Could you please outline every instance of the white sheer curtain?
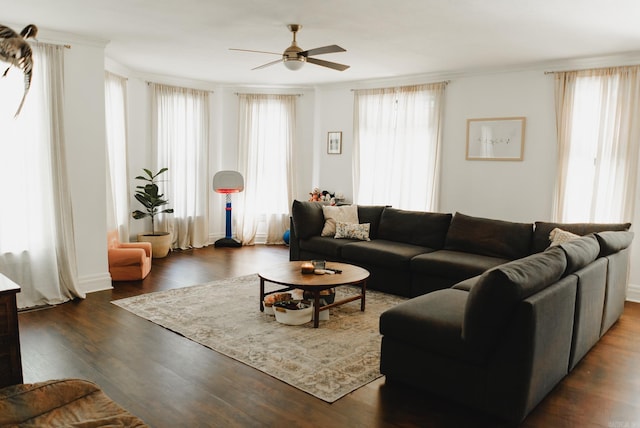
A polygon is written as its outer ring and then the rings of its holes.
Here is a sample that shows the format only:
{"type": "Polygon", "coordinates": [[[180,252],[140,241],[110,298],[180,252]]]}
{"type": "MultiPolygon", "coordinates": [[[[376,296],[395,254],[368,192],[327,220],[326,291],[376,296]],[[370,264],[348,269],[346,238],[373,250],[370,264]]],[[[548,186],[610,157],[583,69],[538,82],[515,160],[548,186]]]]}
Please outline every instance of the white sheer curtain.
{"type": "Polygon", "coordinates": [[[243,245],[254,245],[260,221],[266,222],[266,244],[274,244],[283,243],[283,234],[289,227],[289,213],[295,193],[294,182],[293,142],[295,133],[296,107],[296,95],[239,94],[239,172],[245,177],[245,190],[235,198],[239,201],[234,207],[236,222],[236,235],[243,245]]]}
{"type": "Polygon", "coordinates": [[[107,72],[105,72],[105,99],[107,154],[108,159],[107,168],[107,192],[108,230],[118,229],[120,242],[129,242],[129,221],[130,217],[129,196],[129,180],[127,162],[127,134],[126,111],[126,78],[107,72]]]}
{"type": "Polygon", "coordinates": [[[558,174],[554,204],[554,220],[564,222],[615,222],[630,221],[633,217],[638,161],[638,147],[640,143],[640,67],[633,66],[555,73],[556,114],[558,138],[558,174]]]}
{"type": "Polygon", "coordinates": [[[159,214],[159,227],[172,234],[172,248],[188,249],[193,247],[198,248],[208,245],[208,197],[210,190],[208,180],[209,105],[209,94],[205,91],[156,84],[152,84],[152,132],[156,153],[156,163],[154,172],[165,166],[169,169],[158,186],[169,202],[168,207],[174,208],[174,214],[159,214]]]}
{"type": "Polygon", "coordinates": [[[19,308],[61,303],[76,297],[85,297],[77,285],[77,271],[70,195],[67,183],[64,138],[63,95],[64,47],[39,43],[32,45],[34,53],[34,70],[31,88],[20,116],[15,120],[13,116],[23,92],[23,74],[13,67],[6,77],[0,80],[0,91],[3,95],[0,104],[0,128],[3,136],[0,142],[0,175],[2,208],[0,212],[0,271],[23,287],[17,298],[19,308]]]}
{"type": "Polygon", "coordinates": [[[382,204],[410,210],[433,211],[438,210],[438,199],[442,112],[445,82],[432,84],[355,91],[354,114],[354,154],[353,159],[354,201],[359,204],[382,204]]]}

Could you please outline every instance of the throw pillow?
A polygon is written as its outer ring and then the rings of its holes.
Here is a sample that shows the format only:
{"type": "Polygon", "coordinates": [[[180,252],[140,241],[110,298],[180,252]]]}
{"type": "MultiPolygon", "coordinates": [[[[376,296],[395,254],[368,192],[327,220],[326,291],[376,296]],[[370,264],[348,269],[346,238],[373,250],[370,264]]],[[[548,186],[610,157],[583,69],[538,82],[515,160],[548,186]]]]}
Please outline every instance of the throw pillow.
{"type": "Polygon", "coordinates": [[[322,206],[325,223],[320,236],[333,237],[336,232],[336,222],[355,223],[359,223],[357,205],[347,205],[343,206],[322,206]]]}
{"type": "Polygon", "coordinates": [[[550,247],[556,246],[580,237],[581,236],[558,228],[554,228],[549,235],[549,239],[551,242],[550,247]]]}
{"type": "Polygon", "coordinates": [[[336,222],[336,232],[334,238],[336,239],[340,239],[344,238],[361,240],[368,241],[370,240],[369,235],[370,227],[370,223],[360,224],[356,223],[336,222]]]}

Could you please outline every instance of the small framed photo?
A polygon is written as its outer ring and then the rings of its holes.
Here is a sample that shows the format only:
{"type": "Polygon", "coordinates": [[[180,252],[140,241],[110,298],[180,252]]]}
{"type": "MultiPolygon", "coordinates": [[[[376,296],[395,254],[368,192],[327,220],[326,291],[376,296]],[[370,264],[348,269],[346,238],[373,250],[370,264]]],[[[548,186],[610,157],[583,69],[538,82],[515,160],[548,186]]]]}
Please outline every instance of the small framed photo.
{"type": "Polygon", "coordinates": [[[507,117],[505,118],[494,118],[472,119],[467,119],[467,137],[466,160],[488,160],[519,161],[523,160],[525,130],[526,121],[526,117],[507,117]]]}
{"type": "Polygon", "coordinates": [[[327,154],[342,154],[342,131],[334,131],[332,132],[328,132],[327,147],[327,154]]]}

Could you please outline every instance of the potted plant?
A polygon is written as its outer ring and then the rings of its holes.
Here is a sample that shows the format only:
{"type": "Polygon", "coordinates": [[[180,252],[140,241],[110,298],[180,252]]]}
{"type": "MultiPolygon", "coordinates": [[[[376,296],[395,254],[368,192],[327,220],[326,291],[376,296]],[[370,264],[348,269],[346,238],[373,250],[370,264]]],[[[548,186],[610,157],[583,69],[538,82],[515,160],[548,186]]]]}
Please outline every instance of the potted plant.
{"type": "Polygon", "coordinates": [[[140,175],[135,178],[146,182],[146,184],[136,186],[135,198],[144,206],[145,211],[137,210],[132,212],[133,219],[151,218],[152,232],[144,234],[138,234],[138,241],[150,242],[152,245],[153,258],[159,258],[166,257],[170,249],[171,243],[171,237],[169,232],[156,232],[155,227],[155,216],[162,213],[172,213],[175,211],[170,208],[161,208],[168,204],[168,201],[164,199],[164,195],[159,193],[159,189],[157,185],[158,177],[169,169],[164,167],[154,174],[151,170],[143,169],[147,176],[140,175]]]}

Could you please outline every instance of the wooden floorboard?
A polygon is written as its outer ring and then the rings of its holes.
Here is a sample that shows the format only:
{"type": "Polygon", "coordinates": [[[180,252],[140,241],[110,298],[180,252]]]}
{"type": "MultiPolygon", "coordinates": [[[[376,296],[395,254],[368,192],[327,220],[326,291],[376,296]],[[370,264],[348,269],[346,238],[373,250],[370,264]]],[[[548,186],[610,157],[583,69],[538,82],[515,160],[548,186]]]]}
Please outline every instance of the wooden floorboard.
{"type": "MultiPolygon", "coordinates": [[[[154,427],[243,427],[266,426],[373,427],[499,427],[507,425],[480,413],[400,385],[388,384],[381,378],[330,405],[265,374],[134,315],[110,303],[117,299],[157,291],[194,285],[257,272],[260,268],[288,260],[288,248],[281,246],[256,246],[239,248],[208,248],[174,252],[164,259],[156,259],[150,275],[143,281],[114,283],[114,289],[89,294],[85,300],[78,300],[48,309],[19,314],[22,357],[25,382],[71,377],[89,379],[99,384],[110,397],[154,427]]],[[[567,377],[552,391],[520,426],[525,427],[640,427],[640,304],[627,302],[623,316],[567,377]]]]}

